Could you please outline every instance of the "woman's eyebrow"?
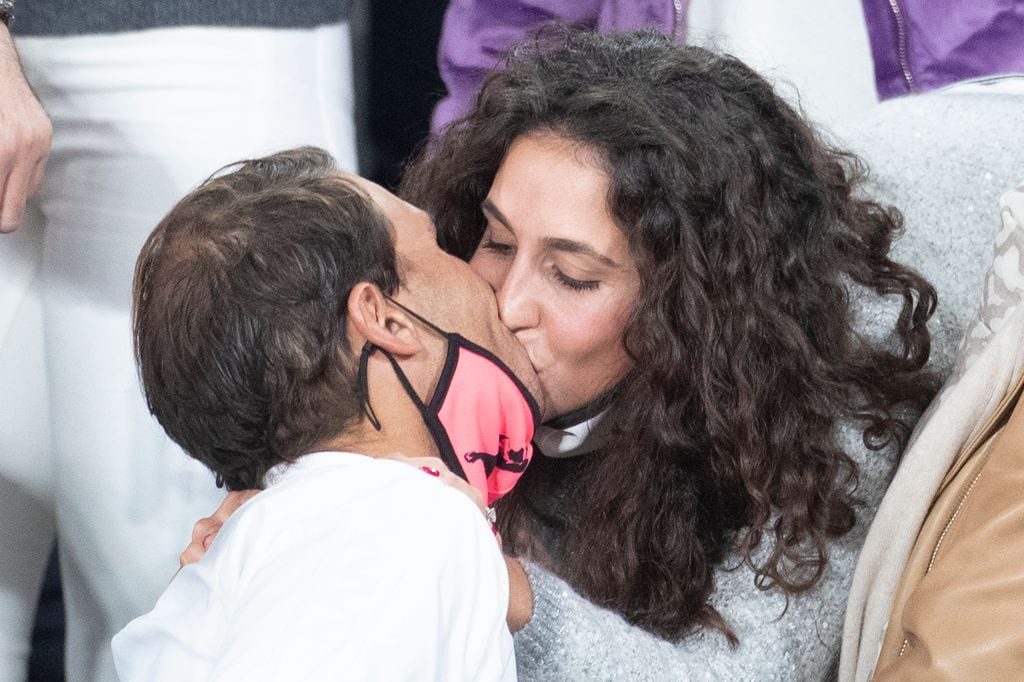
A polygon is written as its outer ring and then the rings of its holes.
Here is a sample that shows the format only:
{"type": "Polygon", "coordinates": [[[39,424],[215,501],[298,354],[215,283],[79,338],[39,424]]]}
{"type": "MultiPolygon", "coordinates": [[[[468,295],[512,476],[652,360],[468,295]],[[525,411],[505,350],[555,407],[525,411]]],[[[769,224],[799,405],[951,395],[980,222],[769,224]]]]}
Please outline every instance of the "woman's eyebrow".
{"type": "MultiPolygon", "coordinates": [[[[548,237],[543,239],[544,246],[548,249],[588,257],[607,267],[615,269],[620,267],[616,261],[602,254],[586,243],[563,238],[548,237]]],[[[511,232],[515,234],[510,222],[490,199],[486,198],[481,205],[482,210],[489,214],[511,232]]]]}
{"type": "Polygon", "coordinates": [[[489,197],[484,199],[481,205],[481,209],[485,212],[488,213],[499,222],[507,229],[514,234],[514,230],[512,227],[510,222],[496,206],[489,197]]]}
{"type": "Polygon", "coordinates": [[[595,260],[599,263],[603,265],[614,269],[619,267],[618,263],[612,259],[600,253],[588,244],[572,240],[561,238],[548,237],[543,239],[545,247],[552,250],[584,256],[595,260]]]}

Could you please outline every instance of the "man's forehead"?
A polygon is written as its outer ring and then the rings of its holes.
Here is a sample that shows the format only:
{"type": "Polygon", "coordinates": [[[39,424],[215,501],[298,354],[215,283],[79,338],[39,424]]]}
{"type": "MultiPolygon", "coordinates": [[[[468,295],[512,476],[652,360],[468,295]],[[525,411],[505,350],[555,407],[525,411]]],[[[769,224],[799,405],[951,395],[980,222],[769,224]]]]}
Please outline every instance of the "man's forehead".
{"type": "Polygon", "coordinates": [[[414,209],[414,208],[383,187],[376,183],[360,176],[339,170],[339,175],[367,194],[374,203],[389,217],[397,211],[414,209]]]}

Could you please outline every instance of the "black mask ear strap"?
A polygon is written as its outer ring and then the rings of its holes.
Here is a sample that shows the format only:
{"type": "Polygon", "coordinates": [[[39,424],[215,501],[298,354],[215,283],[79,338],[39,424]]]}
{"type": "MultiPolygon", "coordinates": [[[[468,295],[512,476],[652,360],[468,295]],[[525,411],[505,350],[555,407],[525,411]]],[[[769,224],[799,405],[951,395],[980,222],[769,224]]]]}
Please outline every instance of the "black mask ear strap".
{"type": "Polygon", "coordinates": [[[397,301],[390,296],[385,295],[385,297],[395,305],[423,324],[443,337],[447,338],[450,335],[436,325],[397,301]]]}
{"type": "Polygon", "coordinates": [[[381,431],[381,424],[374,411],[370,402],[368,386],[368,361],[370,356],[377,348],[368,342],[364,344],[361,355],[358,376],[358,396],[363,410],[371,424],[377,431],[381,431]]]}

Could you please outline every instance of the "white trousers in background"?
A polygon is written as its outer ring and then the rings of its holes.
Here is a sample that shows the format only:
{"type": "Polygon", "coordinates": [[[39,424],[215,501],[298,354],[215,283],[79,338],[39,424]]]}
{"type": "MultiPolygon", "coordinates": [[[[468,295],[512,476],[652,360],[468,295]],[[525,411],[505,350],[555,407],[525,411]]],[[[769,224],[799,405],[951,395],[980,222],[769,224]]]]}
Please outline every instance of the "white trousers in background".
{"type": "Polygon", "coordinates": [[[43,188],[21,232],[0,241],[0,680],[22,679],[36,598],[54,532],[53,499],[60,544],[68,625],[67,666],[70,681],[113,679],[109,639],[132,618],[149,610],[177,568],[177,557],[189,540],[191,523],[214,510],[224,493],[214,488],[212,475],[172,445],[146,410],[132,357],[129,316],[131,278],[137,253],[152,228],[185,193],[226,163],[302,144],[315,144],[331,151],[344,169],[355,170],[351,53],[347,23],[307,30],[175,28],[106,35],[18,39],[17,44],[29,79],[53,120],[54,143],[43,188]]]}

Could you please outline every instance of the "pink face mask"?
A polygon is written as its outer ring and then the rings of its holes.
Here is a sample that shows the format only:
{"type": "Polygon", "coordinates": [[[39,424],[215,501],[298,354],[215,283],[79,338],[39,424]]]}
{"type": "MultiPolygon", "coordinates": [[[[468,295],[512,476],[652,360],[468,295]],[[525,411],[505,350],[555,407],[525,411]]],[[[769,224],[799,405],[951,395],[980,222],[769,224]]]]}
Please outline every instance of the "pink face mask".
{"type": "Polygon", "coordinates": [[[407,308],[394,303],[448,340],[447,359],[429,405],[420,399],[394,357],[383,349],[368,343],[363,347],[359,373],[360,394],[371,423],[380,428],[368,400],[366,368],[369,356],[378,349],[386,355],[409,396],[417,406],[438,448],[441,458],[449,468],[483,493],[489,505],[513,488],[532,458],[532,440],[540,415],[538,404],[528,390],[504,363],[488,351],[458,335],[444,331],[407,308]]]}

